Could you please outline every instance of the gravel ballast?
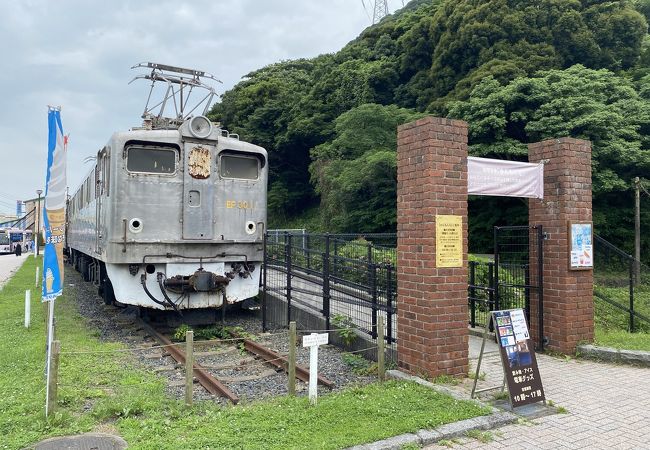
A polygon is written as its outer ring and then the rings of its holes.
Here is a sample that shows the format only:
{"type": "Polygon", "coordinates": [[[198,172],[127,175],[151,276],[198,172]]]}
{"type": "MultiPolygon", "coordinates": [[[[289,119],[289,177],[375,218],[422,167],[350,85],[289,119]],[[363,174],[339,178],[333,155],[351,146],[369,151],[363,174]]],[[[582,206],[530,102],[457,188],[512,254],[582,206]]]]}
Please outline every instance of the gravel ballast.
{"type": "MultiPolygon", "coordinates": [[[[280,368],[271,374],[273,367],[245,351],[232,349],[234,342],[217,343],[211,340],[208,345],[195,340],[196,361],[205,366],[228,366],[228,369],[210,370],[217,378],[233,379],[244,378],[258,378],[241,381],[233,381],[224,383],[245,402],[287,394],[287,375],[280,368]],[[203,357],[200,353],[209,353],[203,357]]],[[[159,344],[137,325],[138,309],[130,306],[125,308],[105,305],[97,293],[97,286],[83,280],[77,272],[70,270],[66,274],[66,296],[76,303],[79,313],[88,320],[89,326],[96,330],[96,334],[102,341],[122,343],[130,348],[139,349],[159,344]]],[[[228,310],[225,322],[226,327],[239,327],[255,341],[284,356],[289,353],[289,330],[269,330],[263,333],[261,320],[256,312],[245,310],[228,310]]],[[[134,358],[139,364],[155,372],[160,376],[167,379],[167,390],[170,395],[179,399],[184,398],[185,369],[160,348],[133,351],[134,358]]],[[[348,386],[376,381],[376,376],[358,375],[342,359],[344,351],[332,345],[324,345],[319,348],[318,365],[319,374],[333,382],[335,392],[348,386]]],[[[309,367],[309,348],[302,348],[299,329],[296,351],[297,364],[309,367]]],[[[195,382],[194,391],[194,400],[212,400],[225,403],[225,399],[212,395],[195,382]]],[[[307,383],[296,380],[297,395],[307,395],[307,383]]],[[[319,385],[319,395],[326,394],[330,389],[319,385]]],[[[215,325],[222,325],[219,318],[215,325]]]]}

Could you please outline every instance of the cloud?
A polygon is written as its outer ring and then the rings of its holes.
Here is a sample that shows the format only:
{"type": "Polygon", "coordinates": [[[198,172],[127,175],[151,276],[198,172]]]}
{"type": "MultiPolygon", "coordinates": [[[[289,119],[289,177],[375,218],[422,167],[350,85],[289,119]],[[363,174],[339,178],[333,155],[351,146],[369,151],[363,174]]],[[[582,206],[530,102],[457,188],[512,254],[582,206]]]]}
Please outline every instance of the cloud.
{"type": "MultiPolygon", "coordinates": [[[[14,2],[4,0],[0,23],[3,69],[0,73],[0,84],[5,88],[0,116],[0,155],[4,156],[0,169],[0,198],[10,203],[7,199],[29,199],[44,185],[47,141],[46,108],[48,104],[61,105],[64,131],[71,134],[68,163],[68,183],[72,191],[91,167],[82,160],[103,146],[113,132],[139,125],[149,86],[143,81],[127,84],[138,72],[129,68],[135,63],[149,61],[199,69],[212,73],[224,83],[215,87],[221,93],[232,87],[246,74],[263,66],[282,60],[309,57],[336,51],[358,35],[369,23],[360,1],[347,0],[309,1],[281,0],[200,0],[189,2],[166,0],[143,2],[120,0],[102,2],[26,0],[14,2]]],[[[0,203],[0,213],[13,211],[4,203],[0,203]]]]}

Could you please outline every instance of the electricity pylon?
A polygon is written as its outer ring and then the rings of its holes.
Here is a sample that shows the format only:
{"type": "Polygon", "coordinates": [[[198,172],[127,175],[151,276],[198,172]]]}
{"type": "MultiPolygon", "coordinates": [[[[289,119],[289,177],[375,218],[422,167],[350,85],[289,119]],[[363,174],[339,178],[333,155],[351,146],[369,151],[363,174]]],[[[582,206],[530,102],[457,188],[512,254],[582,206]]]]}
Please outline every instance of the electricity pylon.
{"type": "Polygon", "coordinates": [[[388,0],[374,0],[373,18],[372,22],[373,24],[377,23],[384,17],[389,14],[388,7],[388,0]]]}
{"type": "MultiPolygon", "coordinates": [[[[372,4],[372,24],[378,23],[382,18],[389,14],[388,5],[388,0],[368,0],[369,3],[372,4]]],[[[370,18],[370,14],[368,10],[368,6],[366,4],[366,0],[362,0],[363,7],[370,18]]]]}

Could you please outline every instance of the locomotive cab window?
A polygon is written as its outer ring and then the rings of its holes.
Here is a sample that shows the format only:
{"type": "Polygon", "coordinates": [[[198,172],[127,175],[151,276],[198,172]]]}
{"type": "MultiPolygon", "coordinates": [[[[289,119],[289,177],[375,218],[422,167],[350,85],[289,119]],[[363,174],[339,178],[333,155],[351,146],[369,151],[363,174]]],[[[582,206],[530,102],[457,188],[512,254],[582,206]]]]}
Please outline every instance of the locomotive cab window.
{"type": "Polygon", "coordinates": [[[249,156],[229,154],[222,154],[220,158],[220,174],[222,178],[229,178],[253,180],[259,179],[259,161],[257,157],[253,156],[249,156]]]}
{"type": "Polygon", "coordinates": [[[176,170],[176,151],[171,148],[156,147],[136,146],[129,146],[127,149],[127,171],[134,172],[160,174],[173,174],[176,170]]]}

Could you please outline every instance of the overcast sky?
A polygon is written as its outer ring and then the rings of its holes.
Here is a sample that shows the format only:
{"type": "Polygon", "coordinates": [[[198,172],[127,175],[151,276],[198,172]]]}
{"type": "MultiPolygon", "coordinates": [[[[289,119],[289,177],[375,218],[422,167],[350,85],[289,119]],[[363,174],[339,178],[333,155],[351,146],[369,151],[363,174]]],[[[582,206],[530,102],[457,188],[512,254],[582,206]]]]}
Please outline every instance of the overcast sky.
{"type": "MultiPolygon", "coordinates": [[[[99,1],[73,0],[48,1],[44,0],[0,0],[0,47],[2,100],[0,107],[0,213],[15,213],[16,200],[24,200],[36,197],[36,189],[43,189],[46,173],[47,141],[47,105],[61,105],[64,133],[70,135],[68,150],[68,184],[72,192],[91,168],[91,163],[83,164],[84,158],[95,155],[114,131],[122,131],[141,124],[141,116],[148,92],[148,84],[144,81],[129,82],[138,72],[129,68],[137,63],[149,61],[202,70],[213,74],[224,83],[216,87],[220,94],[231,88],[247,73],[274,62],[334,52],[356,37],[371,22],[360,0],[197,0],[185,2],[177,0],[136,1],[118,0],[99,1]]],[[[389,5],[391,12],[402,6],[401,0],[390,0],[389,5]]]]}

